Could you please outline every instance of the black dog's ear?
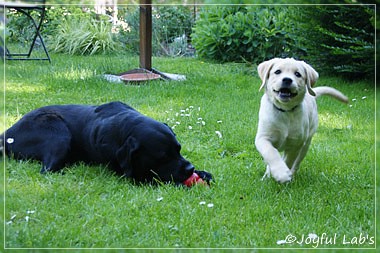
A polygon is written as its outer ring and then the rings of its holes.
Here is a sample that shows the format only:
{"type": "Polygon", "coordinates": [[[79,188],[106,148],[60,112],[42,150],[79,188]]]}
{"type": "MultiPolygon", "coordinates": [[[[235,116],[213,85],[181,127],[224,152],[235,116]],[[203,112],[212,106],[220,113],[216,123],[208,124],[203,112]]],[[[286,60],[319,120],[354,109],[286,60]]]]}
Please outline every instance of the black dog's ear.
{"type": "Polygon", "coordinates": [[[170,126],[165,123],[162,123],[167,126],[169,130],[173,133],[174,136],[176,136],[176,135],[170,126]]]}
{"type": "Polygon", "coordinates": [[[133,154],[137,151],[140,145],[136,138],[129,136],[122,146],[118,149],[116,153],[116,157],[121,168],[125,173],[126,178],[127,177],[131,177],[133,168],[132,164],[133,154]]]}

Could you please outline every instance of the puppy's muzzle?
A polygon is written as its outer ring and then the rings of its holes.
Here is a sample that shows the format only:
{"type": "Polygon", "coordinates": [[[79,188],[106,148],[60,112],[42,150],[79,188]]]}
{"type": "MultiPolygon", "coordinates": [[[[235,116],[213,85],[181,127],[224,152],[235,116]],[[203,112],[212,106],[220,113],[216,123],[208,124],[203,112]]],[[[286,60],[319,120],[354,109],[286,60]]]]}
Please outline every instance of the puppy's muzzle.
{"type": "Polygon", "coordinates": [[[274,91],[278,96],[280,99],[285,101],[294,97],[297,96],[297,92],[292,91],[292,87],[293,81],[291,78],[284,78],[282,79],[281,88],[278,90],[274,90],[274,91]]]}

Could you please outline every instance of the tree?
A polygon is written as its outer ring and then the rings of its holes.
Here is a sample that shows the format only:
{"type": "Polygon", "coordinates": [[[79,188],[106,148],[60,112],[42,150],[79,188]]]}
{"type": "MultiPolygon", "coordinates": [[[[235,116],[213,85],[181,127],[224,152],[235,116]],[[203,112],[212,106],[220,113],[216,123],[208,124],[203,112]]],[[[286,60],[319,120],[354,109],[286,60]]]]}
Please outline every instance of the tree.
{"type": "Polygon", "coordinates": [[[329,73],[340,73],[347,77],[352,78],[373,77],[375,69],[375,23],[374,6],[368,5],[334,5],[332,6],[323,6],[301,7],[300,15],[298,19],[301,25],[296,35],[301,41],[300,45],[305,49],[307,58],[320,69],[329,73]]]}

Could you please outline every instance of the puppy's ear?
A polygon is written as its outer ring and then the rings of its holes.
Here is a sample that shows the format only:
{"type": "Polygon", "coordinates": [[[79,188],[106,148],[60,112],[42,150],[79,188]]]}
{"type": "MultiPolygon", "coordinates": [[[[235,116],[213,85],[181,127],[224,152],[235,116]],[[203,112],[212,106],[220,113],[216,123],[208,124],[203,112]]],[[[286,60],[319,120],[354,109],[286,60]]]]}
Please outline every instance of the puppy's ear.
{"type": "Polygon", "coordinates": [[[319,77],[319,75],[315,69],[313,68],[308,64],[304,62],[303,63],[304,68],[305,66],[306,74],[306,83],[309,94],[313,96],[316,96],[316,94],[312,88],[318,79],[319,77]]]}
{"type": "Polygon", "coordinates": [[[140,145],[137,139],[131,136],[127,138],[127,139],[121,147],[117,150],[116,155],[117,160],[121,168],[125,173],[127,177],[131,176],[133,168],[132,164],[133,162],[133,157],[137,151],[139,149],[140,145]]]}
{"type": "Polygon", "coordinates": [[[259,64],[257,70],[258,70],[258,74],[260,78],[262,81],[262,83],[259,90],[261,90],[266,84],[267,80],[269,77],[270,70],[271,70],[274,64],[277,60],[277,58],[272,59],[267,61],[265,61],[259,64]]]}

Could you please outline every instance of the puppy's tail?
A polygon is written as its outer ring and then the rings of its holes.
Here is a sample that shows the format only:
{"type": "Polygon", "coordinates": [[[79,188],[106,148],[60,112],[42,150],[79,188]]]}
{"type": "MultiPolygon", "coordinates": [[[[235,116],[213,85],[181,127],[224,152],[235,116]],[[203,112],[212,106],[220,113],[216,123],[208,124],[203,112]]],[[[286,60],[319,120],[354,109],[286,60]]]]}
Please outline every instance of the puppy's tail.
{"type": "Polygon", "coordinates": [[[313,88],[313,89],[316,94],[316,98],[323,95],[328,95],[344,103],[348,103],[349,101],[347,97],[344,94],[337,90],[333,88],[325,86],[319,86],[321,87],[317,87],[313,88]]]}

